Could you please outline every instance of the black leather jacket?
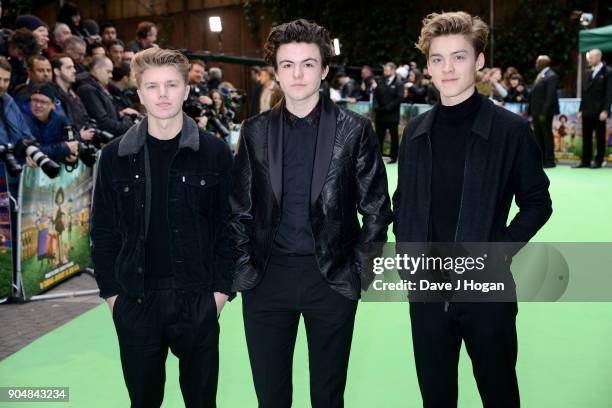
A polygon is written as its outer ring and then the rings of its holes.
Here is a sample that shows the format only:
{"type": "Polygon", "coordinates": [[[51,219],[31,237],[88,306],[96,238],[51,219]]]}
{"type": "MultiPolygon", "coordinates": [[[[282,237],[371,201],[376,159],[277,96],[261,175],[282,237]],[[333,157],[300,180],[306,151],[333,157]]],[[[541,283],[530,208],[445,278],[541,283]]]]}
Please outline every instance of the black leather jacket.
{"type": "MultiPolygon", "coordinates": [[[[388,226],[392,220],[386,174],[375,133],[369,120],[355,113],[339,108],[328,97],[323,99],[311,186],[310,222],[315,243],[315,253],[320,271],[332,289],[351,299],[359,299],[362,279],[368,275],[364,268],[373,252],[374,243],[386,242],[388,226]],[[358,211],[363,216],[361,227],[357,216],[358,211]]],[[[245,121],[241,130],[240,144],[234,166],[230,199],[232,214],[230,220],[232,254],[234,261],[233,292],[253,289],[265,274],[275,236],[280,223],[282,188],[283,121],[282,117],[283,101],[270,110],[245,121]]]]}

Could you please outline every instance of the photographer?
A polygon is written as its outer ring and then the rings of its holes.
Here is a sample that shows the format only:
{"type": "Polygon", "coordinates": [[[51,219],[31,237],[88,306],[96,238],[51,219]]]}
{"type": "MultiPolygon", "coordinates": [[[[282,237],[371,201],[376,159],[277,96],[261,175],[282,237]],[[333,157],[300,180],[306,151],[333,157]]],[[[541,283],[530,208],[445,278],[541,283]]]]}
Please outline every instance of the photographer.
{"type": "Polygon", "coordinates": [[[12,33],[8,40],[8,60],[12,68],[11,81],[8,91],[9,93],[13,94],[13,90],[19,85],[26,82],[28,78],[27,66],[26,63],[29,58],[34,55],[38,55],[40,51],[36,38],[30,31],[25,28],[22,28],[12,33]]]}
{"type": "Polygon", "coordinates": [[[138,102],[138,98],[134,84],[131,78],[131,72],[130,65],[126,63],[122,63],[120,66],[113,69],[112,79],[108,85],[108,89],[113,99],[116,110],[120,111],[126,108],[132,108],[137,109],[138,102]]]}
{"type": "Polygon", "coordinates": [[[217,90],[211,90],[210,94],[213,104],[210,109],[211,111],[211,117],[216,118],[223,127],[219,127],[214,120],[208,120],[207,125],[207,130],[215,134],[216,137],[225,140],[226,142],[229,135],[225,130],[231,131],[234,127],[233,119],[236,114],[227,107],[226,107],[223,95],[217,90]]]}
{"type": "Polygon", "coordinates": [[[133,124],[131,117],[128,115],[138,115],[139,112],[130,108],[123,109],[117,113],[111,96],[108,90],[108,84],[112,76],[113,70],[112,62],[105,56],[94,57],[90,66],[90,77],[84,80],[78,88],[77,93],[83,102],[90,117],[96,120],[100,129],[112,133],[116,137],[120,136],[128,130],[133,124]]]}
{"type": "Polygon", "coordinates": [[[28,126],[21,112],[15,103],[13,99],[7,92],[10,81],[12,67],[5,57],[0,56],[0,145],[4,145],[9,143],[14,146],[20,139],[31,137],[28,126]]]}
{"type": "Polygon", "coordinates": [[[30,97],[29,104],[25,108],[24,115],[29,128],[32,134],[39,143],[41,151],[47,155],[53,160],[59,162],[67,162],[71,163],[77,160],[78,145],[78,141],[68,142],[63,142],[64,134],[64,129],[70,125],[68,120],[64,114],[55,111],[53,102],[55,95],[53,85],[49,83],[35,86],[30,97]]]}

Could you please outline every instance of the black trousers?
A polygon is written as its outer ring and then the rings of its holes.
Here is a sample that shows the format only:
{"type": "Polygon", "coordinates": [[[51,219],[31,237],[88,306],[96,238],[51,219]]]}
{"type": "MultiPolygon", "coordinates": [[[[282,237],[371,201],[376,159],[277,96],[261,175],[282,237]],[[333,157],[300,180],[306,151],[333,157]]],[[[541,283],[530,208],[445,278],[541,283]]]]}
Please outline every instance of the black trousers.
{"type": "Polygon", "coordinates": [[[450,303],[447,312],[443,303],[415,303],[410,303],[410,311],[414,352],[418,380],[422,396],[424,408],[457,408],[458,386],[457,381],[459,357],[462,339],[472,362],[473,370],[484,408],[520,407],[520,400],[515,368],[517,357],[517,338],[515,325],[517,310],[517,303],[450,303]]]}
{"type": "Polygon", "coordinates": [[[592,137],[593,131],[595,131],[596,137],[596,143],[597,153],[595,157],[595,163],[600,164],[603,162],[605,153],[606,145],[605,137],[606,131],[606,121],[600,121],[598,117],[587,117],[583,116],[582,121],[583,132],[582,135],[583,145],[581,162],[584,164],[589,165],[592,159],[592,149],[593,151],[592,137]]]}
{"type": "Polygon", "coordinates": [[[272,258],[269,268],[262,281],[257,287],[242,294],[245,331],[255,388],[260,408],[289,408],[292,402],[292,373],[293,355],[300,315],[304,317],[309,353],[311,407],[317,408],[344,407],[343,399],[357,302],[349,299],[332,290],[320,273],[315,258],[311,256],[272,258]]]}
{"type": "Polygon", "coordinates": [[[539,117],[533,117],[534,134],[536,141],[542,152],[543,160],[543,165],[553,164],[555,163],[554,148],[554,142],[552,128],[552,116],[545,116],[543,120],[539,117]]]}
{"type": "Polygon", "coordinates": [[[381,154],[383,154],[384,141],[387,129],[389,130],[391,138],[391,147],[390,156],[392,160],[397,160],[398,154],[398,148],[399,144],[398,137],[398,122],[387,122],[375,121],[375,130],[378,137],[381,154]]]}
{"type": "Polygon", "coordinates": [[[169,289],[171,278],[147,281],[145,298],[140,300],[119,295],[112,310],[119,341],[122,368],[132,407],[160,407],[164,396],[165,364],[169,348],[179,360],[180,385],[185,407],[215,407],[219,365],[218,350],[219,329],[216,304],[212,292],[198,292],[169,289]]]}

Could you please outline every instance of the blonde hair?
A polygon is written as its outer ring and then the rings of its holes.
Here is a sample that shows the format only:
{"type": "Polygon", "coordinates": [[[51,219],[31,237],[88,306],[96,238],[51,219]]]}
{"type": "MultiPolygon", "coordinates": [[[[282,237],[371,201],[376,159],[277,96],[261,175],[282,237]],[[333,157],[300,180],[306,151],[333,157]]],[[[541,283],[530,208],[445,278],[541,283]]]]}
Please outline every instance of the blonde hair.
{"type": "Polygon", "coordinates": [[[130,64],[131,71],[134,73],[137,85],[140,86],[140,81],[144,71],[152,67],[172,66],[176,68],[187,85],[190,65],[186,56],[176,50],[164,49],[154,47],[136,53],[130,64]]]}
{"type": "Polygon", "coordinates": [[[477,56],[484,51],[487,45],[488,41],[489,28],[485,22],[477,16],[473,16],[465,12],[459,11],[460,12],[433,13],[426,16],[422,21],[422,27],[418,41],[415,46],[428,58],[431,40],[436,37],[455,34],[460,34],[466,36],[468,40],[472,45],[477,56]]]}

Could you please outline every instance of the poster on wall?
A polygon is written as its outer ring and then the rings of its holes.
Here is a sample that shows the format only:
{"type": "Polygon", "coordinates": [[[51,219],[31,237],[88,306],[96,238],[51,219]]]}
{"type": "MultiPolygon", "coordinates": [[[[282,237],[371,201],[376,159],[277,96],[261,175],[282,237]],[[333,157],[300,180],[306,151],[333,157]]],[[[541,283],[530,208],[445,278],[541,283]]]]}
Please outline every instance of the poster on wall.
{"type": "Polygon", "coordinates": [[[26,167],[22,173],[20,227],[20,271],[24,299],[29,299],[82,270],[91,266],[89,231],[89,222],[93,185],[92,169],[81,164],[69,173],[64,167],[56,178],[50,179],[40,170],[26,167]]]}

